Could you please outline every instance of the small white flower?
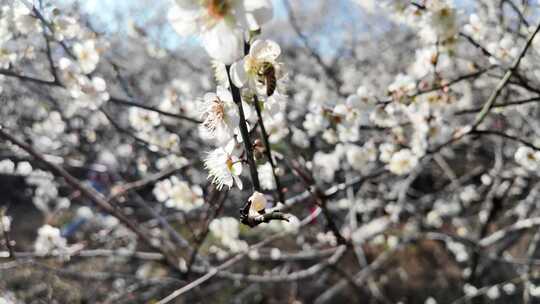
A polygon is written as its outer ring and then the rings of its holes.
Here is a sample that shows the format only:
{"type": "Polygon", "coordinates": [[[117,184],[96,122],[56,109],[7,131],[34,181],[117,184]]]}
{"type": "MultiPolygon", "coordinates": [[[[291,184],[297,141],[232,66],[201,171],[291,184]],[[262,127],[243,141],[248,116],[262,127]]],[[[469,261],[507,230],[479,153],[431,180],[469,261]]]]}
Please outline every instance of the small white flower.
{"type": "Polygon", "coordinates": [[[465,283],[463,287],[463,291],[467,296],[472,297],[470,296],[475,296],[477,294],[478,290],[476,287],[468,283],[465,283]]]}
{"type": "Polygon", "coordinates": [[[239,239],[240,230],[240,226],[238,220],[234,218],[230,217],[225,217],[212,220],[209,226],[209,229],[213,236],[221,242],[221,244],[229,249],[233,252],[238,252],[247,250],[248,246],[247,243],[239,239]]]}
{"type": "Polygon", "coordinates": [[[81,43],[77,43],[73,46],[73,50],[76,57],[83,73],[88,74],[94,71],[99,61],[99,54],[96,48],[95,40],[88,40],[81,43]]]}
{"type": "Polygon", "coordinates": [[[379,146],[380,154],[380,158],[379,158],[382,162],[386,163],[390,162],[391,159],[393,154],[397,151],[397,147],[393,144],[389,143],[384,143],[379,146]]]}
{"type": "Polygon", "coordinates": [[[532,284],[530,284],[529,287],[529,294],[534,297],[540,297],[540,286],[532,284]]]}
{"type": "Polygon", "coordinates": [[[486,293],[487,297],[491,300],[495,300],[499,298],[500,296],[500,290],[498,286],[496,285],[491,287],[490,287],[486,293]]]}
{"type": "Polygon", "coordinates": [[[281,256],[281,252],[279,248],[272,248],[270,252],[270,258],[273,260],[278,260],[281,256]]]}
{"type": "Polygon", "coordinates": [[[67,39],[71,39],[77,37],[82,32],[80,27],[76,20],[73,18],[60,14],[55,17],[51,25],[54,27],[54,33],[55,39],[61,41],[67,39]]]}
{"type": "Polygon", "coordinates": [[[89,207],[85,206],[82,206],[78,208],[76,212],[76,216],[77,218],[89,220],[93,218],[94,216],[94,212],[89,207]]]}
{"type": "Polygon", "coordinates": [[[464,25],[463,29],[465,33],[469,34],[470,35],[477,41],[483,40],[488,31],[488,27],[485,25],[477,14],[471,14],[469,17],[469,23],[464,25]]]}
{"type": "Polygon", "coordinates": [[[164,202],[167,207],[185,211],[189,211],[203,205],[204,201],[202,197],[202,189],[198,186],[190,187],[188,183],[184,181],[180,181],[177,177],[173,176],[173,177],[157,182],[154,188],[153,193],[160,202],[164,202]]]}
{"type": "Polygon", "coordinates": [[[0,161],[0,173],[10,174],[14,173],[15,169],[15,164],[9,159],[5,159],[0,161]]]}
{"type": "Polygon", "coordinates": [[[66,254],[67,250],[67,243],[66,239],[62,237],[59,229],[49,225],[45,225],[38,229],[38,235],[36,240],[34,244],[34,248],[37,255],[60,254],[66,254]]]}
{"type": "Polygon", "coordinates": [[[531,171],[537,171],[540,167],[540,151],[536,151],[529,147],[525,146],[520,146],[515,154],[515,158],[516,162],[525,168],[531,171]]]}
{"type": "Polygon", "coordinates": [[[249,197],[248,201],[250,202],[249,216],[257,216],[266,209],[267,204],[267,200],[265,196],[261,193],[256,191],[249,197]]]}
{"type": "Polygon", "coordinates": [[[109,95],[107,91],[106,84],[103,78],[95,76],[90,79],[84,75],[76,74],[76,70],[70,70],[69,68],[64,71],[64,75],[67,79],[67,88],[69,92],[74,99],[78,107],[88,108],[95,111],[101,104],[109,99],[109,95]]]}
{"type": "Polygon", "coordinates": [[[402,74],[398,74],[395,79],[393,83],[388,86],[388,90],[396,101],[402,101],[409,96],[407,95],[412,92],[416,88],[416,84],[414,80],[410,75],[402,74]]]}
{"type": "Polygon", "coordinates": [[[272,190],[276,188],[276,186],[272,167],[270,163],[266,162],[265,164],[258,166],[258,174],[261,185],[262,188],[266,190],[272,190]]]}
{"type": "Polygon", "coordinates": [[[511,283],[507,283],[502,286],[503,291],[507,294],[510,295],[514,294],[516,290],[516,285],[510,282],[511,283]]]}
{"type": "Polygon", "coordinates": [[[305,132],[300,129],[294,127],[294,126],[292,127],[291,127],[293,134],[292,132],[292,137],[291,139],[293,143],[297,146],[301,148],[308,148],[310,144],[309,139],[305,132]]]}
{"type": "Polygon", "coordinates": [[[238,87],[242,87],[246,86],[261,95],[273,95],[273,90],[269,92],[268,87],[271,85],[275,85],[277,80],[283,77],[282,68],[277,59],[281,53],[281,50],[279,46],[276,42],[269,40],[256,40],[251,46],[249,53],[241,60],[234,63],[231,67],[231,81],[238,87]],[[266,76],[270,73],[272,74],[273,80],[269,80],[266,76]]]}
{"type": "Polygon", "coordinates": [[[206,50],[211,57],[226,64],[230,64],[240,58],[243,53],[243,31],[249,30],[251,31],[259,29],[261,25],[271,19],[273,12],[271,1],[265,0],[208,0],[196,1],[176,0],[168,15],[169,21],[178,34],[185,36],[199,34],[206,50]]]}
{"type": "Polygon", "coordinates": [[[2,226],[0,230],[0,232],[2,232],[1,230],[6,231],[6,232],[10,231],[12,220],[11,222],[11,217],[7,216],[2,216],[0,219],[0,224],[4,225],[2,226]]]}
{"type": "Polygon", "coordinates": [[[437,302],[433,297],[429,297],[429,299],[428,297],[424,303],[425,304],[437,304],[437,302]]]}
{"type": "Polygon", "coordinates": [[[333,181],[335,172],[340,168],[340,161],[341,155],[335,151],[334,153],[325,153],[318,150],[314,155],[313,162],[318,169],[313,173],[316,173],[316,176],[324,181],[329,182],[333,181]]]}
{"type": "Polygon", "coordinates": [[[346,153],[346,157],[348,162],[354,170],[364,170],[366,165],[370,162],[373,162],[377,160],[378,152],[376,146],[371,142],[367,142],[364,146],[360,147],[355,145],[351,145],[347,147],[346,153]]]}
{"type": "Polygon", "coordinates": [[[388,169],[393,173],[398,175],[402,175],[410,173],[418,163],[418,159],[416,155],[413,154],[411,150],[407,149],[403,149],[393,154],[388,165],[388,169]]]}
{"type": "Polygon", "coordinates": [[[234,134],[234,130],[238,127],[239,119],[238,110],[230,92],[224,87],[218,87],[216,93],[206,93],[200,106],[201,117],[203,121],[202,125],[209,136],[218,140],[218,142],[223,142],[229,140],[234,134]]]}
{"type": "Polygon", "coordinates": [[[220,147],[210,152],[205,160],[205,166],[209,171],[209,178],[212,178],[212,183],[216,184],[218,190],[222,189],[224,185],[228,186],[230,189],[235,182],[239,189],[242,189],[243,184],[239,176],[242,171],[242,162],[238,157],[232,154],[235,144],[234,139],[228,143],[226,147],[220,147]]]}
{"type": "Polygon", "coordinates": [[[16,173],[24,176],[29,175],[32,171],[32,167],[30,163],[26,161],[21,161],[23,162],[19,162],[17,165],[16,173]]]}
{"type": "Polygon", "coordinates": [[[148,130],[160,124],[160,118],[157,112],[147,110],[135,107],[131,107],[129,110],[129,120],[132,127],[137,130],[148,130]]]}
{"type": "Polygon", "coordinates": [[[29,34],[33,32],[41,32],[42,28],[38,19],[33,16],[29,8],[21,2],[17,2],[13,4],[13,19],[15,23],[16,29],[20,32],[24,34],[29,34]]]}

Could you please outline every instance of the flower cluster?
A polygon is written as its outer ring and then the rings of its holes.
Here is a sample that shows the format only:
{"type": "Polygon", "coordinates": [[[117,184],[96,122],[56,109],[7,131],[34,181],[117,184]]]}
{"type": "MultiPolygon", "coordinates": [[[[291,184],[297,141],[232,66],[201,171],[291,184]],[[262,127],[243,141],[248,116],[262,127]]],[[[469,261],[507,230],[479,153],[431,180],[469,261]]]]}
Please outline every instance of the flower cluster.
{"type": "Polygon", "coordinates": [[[66,239],[62,237],[61,233],[59,229],[49,225],[45,225],[38,229],[38,234],[34,244],[34,247],[36,254],[44,256],[45,255],[53,255],[58,256],[64,258],[69,258],[69,252],[66,239]]]}
{"type": "Polygon", "coordinates": [[[157,182],[153,190],[153,193],[158,201],[164,202],[167,207],[185,211],[189,211],[203,205],[204,201],[202,197],[202,190],[198,185],[190,186],[186,181],[180,181],[177,177],[173,177],[157,182]]]}
{"type": "MultiPolygon", "coordinates": [[[[220,242],[222,246],[226,248],[231,252],[240,252],[245,251],[248,247],[246,242],[239,239],[240,231],[240,224],[237,219],[230,217],[223,217],[221,218],[215,219],[209,224],[209,229],[215,239],[216,238],[220,242]]],[[[218,254],[218,257],[225,258],[227,253],[219,248],[214,246],[212,250],[218,254]]]]}

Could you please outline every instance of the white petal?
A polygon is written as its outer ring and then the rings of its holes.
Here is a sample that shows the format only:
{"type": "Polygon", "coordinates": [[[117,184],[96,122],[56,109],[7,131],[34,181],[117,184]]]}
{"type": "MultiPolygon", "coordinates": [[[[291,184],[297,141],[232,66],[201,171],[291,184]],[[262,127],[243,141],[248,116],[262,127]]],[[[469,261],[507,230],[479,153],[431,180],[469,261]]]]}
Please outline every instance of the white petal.
{"type": "Polygon", "coordinates": [[[258,192],[254,192],[250,198],[248,199],[251,203],[250,207],[253,211],[258,212],[265,209],[267,204],[267,201],[263,193],[258,192]]]}
{"type": "Polygon", "coordinates": [[[233,102],[232,94],[230,93],[229,89],[222,86],[218,86],[216,90],[217,95],[219,98],[221,100],[225,102],[233,102]]]}
{"type": "Polygon", "coordinates": [[[242,103],[244,114],[245,119],[248,120],[252,117],[252,113],[251,106],[248,104],[244,102],[242,102],[242,103]]]}
{"type": "Polygon", "coordinates": [[[233,64],[230,69],[231,79],[234,85],[240,88],[243,87],[246,82],[248,77],[246,72],[244,68],[244,59],[241,59],[243,60],[233,63],[233,64]]]}
{"type": "Polygon", "coordinates": [[[244,1],[244,5],[246,13],[246,22],[249,30],[256,30],[260,28],[264,24],[271,20],[273,16],[273,9],[271,1],[265,0],[247,0],[249,1],[244,1]]]}
{"type": "Polygon", "coordinates": [[[196,2],[198,1],[188,0],[177,0],[173,1],[182,9],[185,10],[193,10],[200,7],[200,4],[196,2]]]}
{"type": "Polygon", "coordinates": [[[243,166],[242,167],[242,162],[237,159],[236,158],[235,162],[232,167],[232,172],[234,176],[240,176],[242,172],[243,166]]]}
{"type": "Polygon", "coordinates": [[[234,180],[237,185],[237,187],[240,189],[238,190],[242,190],[243,188],[243,184],[240,178],[240,177],[237,176],[233,176],[234,180]]]}
{"type": "Polygon", "coordinates": [[[224,22],[220,22],[220,23],[207,32],[206,32],[201,36],[203,45],[210,57],[225,64],[231,64],[240,59],[243,55],[243,47],[244,43],[242,31],[236,28],[231,28],[224,22]]]}
{"type": "MultiPolygon", "coordinates": [[[[232,154],[232,153],[234,149],[236,144],[234,140],[230,140],[232,141],[229,141],[223,149],[227,154],[232,154]]],[[[234,164],[233,167],[234,169],[234,164]]]]}
{"type": "Polygon", "coordinates": [[[275,42],[271,40],[256,40],[251,47],[250,51],[250,55],[260,60],[264,60],[272,62],[278,58],[281,52],[279,45],[275,42]]]}
{"type": "Polygon", "coordinates": [[[215,93],[209,92],[204,95],[203,100],[208,103],[211,103],[217,99],[217,95],[215,93]]]}
{"type": "Polygon", "coordinates": [[[197,23],[198,18],[200,18],[201,10],[186,10],[181,8],[174,4],[168,12],[168,20],[173,28],[178,34],[183,36],[195,34],[200,30],[197,23]]]}

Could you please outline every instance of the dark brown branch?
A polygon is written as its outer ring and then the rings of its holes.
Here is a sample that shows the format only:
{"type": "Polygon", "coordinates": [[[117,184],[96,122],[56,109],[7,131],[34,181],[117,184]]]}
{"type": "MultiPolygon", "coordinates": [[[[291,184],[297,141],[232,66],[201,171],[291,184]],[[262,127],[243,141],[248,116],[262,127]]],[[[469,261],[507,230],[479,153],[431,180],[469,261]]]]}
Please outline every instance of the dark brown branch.
{"type": "Polygon", "coordinates": [[[186,116],[181,114],[177,114],[164,111],[161,110],[138,102],[131,101],[117,97],[111,96],[109,100],[111,102],[120,105],[131,106],[141,108],[150,111],[155,112],[162,115],[172,117],[179,119],[188,121],[194,123],[201,123],[201,121],[197,119],[186,116]]]}
{"type": "MultiPolygon", "coordinates": [[[[503,108],[513,106],[521,105],[540,101],[540,96],[529,98],[514,101],[510,101],[503,103],[495,104],[491,107],[493,108],[503,108]]],[[[455,115],[473,114],[481,111],[483,107],[476,107],[478,108],[467,109],[456,112],[455,115]]]]}
{"type": "Polygon", "coordinates": [[[501,137],[507,139],[518,142],[537,151],[540,151],[540,147],[538,147],[531,143],[521,138],[505,133],[501,131],[491,130],[475,130],[471,131],[470,135],[488,135],[501,137]]]}

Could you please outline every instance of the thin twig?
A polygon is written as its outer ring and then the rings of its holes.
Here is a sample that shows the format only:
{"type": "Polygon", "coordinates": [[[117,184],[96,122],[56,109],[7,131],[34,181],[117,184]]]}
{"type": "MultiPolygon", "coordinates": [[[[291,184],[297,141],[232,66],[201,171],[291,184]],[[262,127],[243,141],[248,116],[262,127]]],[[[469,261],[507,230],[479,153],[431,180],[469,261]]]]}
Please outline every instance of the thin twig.
{"type": "Polygon", "coordinates": [[[257,96],[254,96],[254,103],[258,118],[260,128],[263,140],[265,147],[265,153],[269,162],[271,166],[274,179],[278,196],[280,202],[285,202],[285,198],[279,177],[276,171],[276,166],[273,159],[272,155],[271,148],[269,141],[269,137],[264,124],[260,106],[257,96]]]}

